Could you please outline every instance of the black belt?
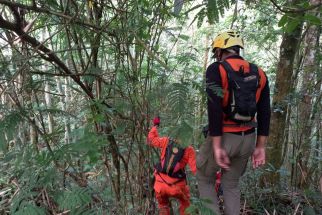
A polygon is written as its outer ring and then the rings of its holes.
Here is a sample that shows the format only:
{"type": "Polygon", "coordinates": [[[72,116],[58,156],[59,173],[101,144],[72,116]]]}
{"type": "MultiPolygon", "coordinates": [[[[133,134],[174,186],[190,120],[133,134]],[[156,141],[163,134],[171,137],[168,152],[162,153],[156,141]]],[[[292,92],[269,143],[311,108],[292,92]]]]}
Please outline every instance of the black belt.
{"type": "Polygon", "coordinates": [[[229,133],[237,135],[245,135],[250,134],[255,132],[255,128],[251,128],[251,129],[245,131],[233,132],[227,132],[225,133],[229,133]]]}

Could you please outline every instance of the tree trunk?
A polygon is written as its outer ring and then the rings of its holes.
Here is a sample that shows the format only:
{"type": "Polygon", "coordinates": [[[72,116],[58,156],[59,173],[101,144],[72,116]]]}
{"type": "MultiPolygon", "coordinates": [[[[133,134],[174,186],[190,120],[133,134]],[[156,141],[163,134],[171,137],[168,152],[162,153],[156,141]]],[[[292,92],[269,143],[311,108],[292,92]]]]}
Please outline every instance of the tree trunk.
{"type": "MultiPolygon", "coordinates": [[[[61,78],[57,77],[56,79],[56,83],[59,96],[60,94],[61,110],[64,112],[68,111],[66,106],[69,104],[69,97],[68,84],[68,80],[67,76],[64,80],[65,82],[64,90],[63,90],[61,78]]],[[[64,136],[65,144],[69,144],[70,142],[70,130],[71,132],[69,117],[67,114],[65,117],[64,115],[64,128],[65,134],[64,136]]]]}
{"type": "MultiPolygon", "coordinates": [[[[69,87],[69,79],[67,77],[64,79],[65,83],[64,94],[65,96],[63,100],[64,102],[64,111],[68,111],[67,108],[67,107],[70,102],[70,92],[68,85],[69,87]]],[[[67,117],[64,117],[65,133],[65,140],[66,144],[70,143],[70,138],[71,129],[70,120],[69,116],[65,116],[67,117]]]]}
{"type": "MultiPolygon", "coordinates": [[[[31,116],[30,119],[31,119],[31,123],[29,123],[29,130],[30,138],[30,142],[34,147],[35,150],[38,151],[38,134],[37,129],[35,125],[37,123],[34,116],[31,116]]],[[[35,101],[34,97],[33,93],[34,95],[33,91],[30,96],[31,103],[34,103],[35,101]]]]}
{"type": "MultiPolygon", "coordinates": [[[[51,109],[52,105],[51,102],[51,98],[50,89],[49,80],[45,79],[44,84],[45,85],[44,89],[44,93],[45,99],[46,109],[51,109]]],[[[47,115],[48,125],[48,132],[50,135],[53,131],[53,120],[54,122],[53,116],[49,111],[47,115]]],[[[43,29],[41,36],[41,40],[44,41],[46,40],[47,36],[47,34],[46,29],[43,29]]],[[[47,62],[46,64],[45,62],[42,66],[43,71],[49,71],[47,62]]]]}
{"type": "MultiPolygon", "coordinates": [[[[49,82],[46,79],[45,84],[45,97],[46,107],[47,109],[51,109],[52,105],[51,99],[50,88],[49,82]]],[[[53,116],[49,111],[48,113],[48,117],[47,115],[48,121],[48,132],[50,135],[53,131],[53,123],[54,121],[53,116]]]]}
{"type": "MultiPolygon", "coordinates": [[[[300,136],[298,149],[300,152],[298,156],[297,161],[302,171],[299,182],[300,187],[304,186],[308,186],[308,180],[304,177],[308,175],[309,162],[312,147],[311,140],[311,134],[313,126],[313,121],[311,116],[312,112],[312,99],[314,88],[315,77],[318,66],[316,63],[318,55],[317,54],[320,33],[317,25],[309,25],[306,34],[304,42],[303,72],[300,76],[302,79],[300,92],[302,97],[299,102],[299,123],[300,131],[299,129],[300,136]]],[[[315,5],[321,2],[320,0],[310,0],[310,5],[315,5]]],[[[317,13],[318,11],[314,9],[313,13],[317,13]]]]}
{"type": "MultiPolygon", "coordinates": [[[[204,70],[203,78],[203,82],[201,83],[205,84],[206,82],[206,71],[209,61],[209,49],[210,49],[209,45],[211,42],[211,36],[209,32],[206,36],[205,41],[205,50],[203,60],[203,72],[204,70]]],[[[197,114],[195,115],[198,115],[197,122],[196,126],[200,126],[203,125],[203,117],[206,110],[205,106],[206,96],[201,96],[197,97],[197,104],[199,104],[197,110],[197,114]]],[[[194,139],[195,141],[199,141],[198,138],[200,134],[200,129],[198,129],[195,135],[194,139]]]]}
{"type": "MultiPolygon", "coordinates": [[[[276,79],[274,93],[273,98],[272,113],[270,131],[267,154],[268,162],[272,164],[276,169],[280,168],[283,162],[283,146],[287,138],[287,123],[286,125],[288,106],[288,96],[290,95],[292,87],[290,84],[290,80],[292,79],[293,69],[293,65],[296,54],[297,53],[300,41],[302,29],[302,24],[300,24],[290,33],[284,33],[282,42],[280,48],[280,58],[277,66],[276,79]]],[[[273,173],[268,177],[268,181],[274,184],[279,181],[279,176],[277,173],[273,173]]],[[[295,3],[298,1],[294,0],[291,2],[295,3]]]]}

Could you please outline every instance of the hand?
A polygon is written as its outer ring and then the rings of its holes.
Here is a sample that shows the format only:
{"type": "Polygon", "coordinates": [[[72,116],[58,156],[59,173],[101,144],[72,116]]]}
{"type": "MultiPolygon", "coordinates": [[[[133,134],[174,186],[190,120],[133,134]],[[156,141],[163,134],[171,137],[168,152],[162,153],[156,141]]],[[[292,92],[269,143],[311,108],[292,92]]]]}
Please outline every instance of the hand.
{"type": "Polygon", "coordinates": [[[224,151],[226,150],[220,147],[214,147],[214,154],[216,162],[220,167],[224,169],[229,170],[230,161],[226,151],[224,151]]]}
{"type": "Polygon", "coordinates": [[[263,147],[256,147],[252,155],[252,159],[253,167],[254,169],[260,166],[265,164],[266,159],[265,152],[265,148],[263,147]]]}
{"type": "Polygon", "coordinates": [[[153,121],[153,125],[155,126],[159,126],[160,124],[160,117],[158,116],[154,118],[153,121]]]}

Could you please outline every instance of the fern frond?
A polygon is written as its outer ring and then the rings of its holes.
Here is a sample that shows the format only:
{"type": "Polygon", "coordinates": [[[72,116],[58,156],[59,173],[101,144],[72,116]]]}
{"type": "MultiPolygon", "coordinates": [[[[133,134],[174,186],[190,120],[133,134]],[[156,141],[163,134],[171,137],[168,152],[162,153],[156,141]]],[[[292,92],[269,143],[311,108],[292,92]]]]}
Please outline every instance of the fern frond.
{"type": "Polygon", "coordinates": [[[64,192],[63,195],[58,198],[58,204],[60,209],[65,210],[75,210],[84,206],[84,205],[88,205],[91,201],[92,200],[90,190],[89,192],[89,188],[82,188],[76,187],[71,190],[67,191],[64,192]]]}
{"type": "Polygon", "coordinates": [[[215,0],[208,0],[207,3],[207,15],[209,23],[219,22],[219,16],[222,15],[220,16],[224,15],[225,9],[227,9],[231,6],[230,5],[234,3],[236,1],[230,0],[219,0],[221,1],[215,0]]]}
{"type": "Polygon", "coordinates": [[[213,22],[219,20],[219,9],[217,4],[217,0],[208,0],[207,5],[207,16],[210,24],[211,24],[215,23],[213,22]]]}
{"type": "Polygon", "coordinates": [[[192,198],[192,203],[189,208],[186,209],[186,212],[188,212],[192,214],[212,215],[215,213],[205,205],[207,204],[211,204],[211,201],[210,201],[206,199],[200,199],[192,198]]]}
{"type": "Polygon", "coordinates": [[[46,215],[46,213],[44,209],[36,206],[28,202],[22,202],[20,207],[18,211],[12,213],[12,215],[46,215]]]}
{"type": "Polygon", "coordinates": [[[170,106],[173,113],[181,115],[185,111],[187,103],[187,101],[189,93],[189,88],[185,85],[187,84],[179,83],[174,83],[172,86],[170,91],[167,96],[168,102],[170,106]]]}

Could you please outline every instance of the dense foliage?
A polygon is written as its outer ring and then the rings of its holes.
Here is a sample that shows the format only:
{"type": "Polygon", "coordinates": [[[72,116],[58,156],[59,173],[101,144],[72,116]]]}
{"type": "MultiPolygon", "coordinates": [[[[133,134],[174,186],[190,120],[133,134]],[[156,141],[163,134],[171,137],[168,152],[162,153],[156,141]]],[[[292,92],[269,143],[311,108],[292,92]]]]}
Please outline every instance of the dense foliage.
{"type": "MultiPolygon", "coordinates": [[[[248,170],[243,181],[243,212],[251,214],[320,214],[322,210],[322,176],[321,79],[321,2],[316,0],[306,1],[295,0],[263,1],[214,0],[203,1],[129,0],[125,1],[81,0],[18,0],[14,1],[0,0],[0,171],[0,214],[156,214],[157,209],[152,190],[153,165],[158,161],[158,151],[146,146],[146,136],[154,116],[159,115],[162,121],[160,131],[161,135],[178,135],[187,144],[191,144],[197,149],[204,140],[200,129],[207,123],[206,96],[204,89],[204,71],[212,61],[210,46],[212,38],[218,33],[229,28],[241,30],[247,44],[243,54],[246,59],[256,63],[266,71],[271,86],[273,119],[271,132],[272,138],[268,144],[268,164],[260,170],[248,170]]],[[[198,199],[196,179],[188,173],[193,198],[190,210],[193,214],[208,214],[202,200],[198,199]]]]}

